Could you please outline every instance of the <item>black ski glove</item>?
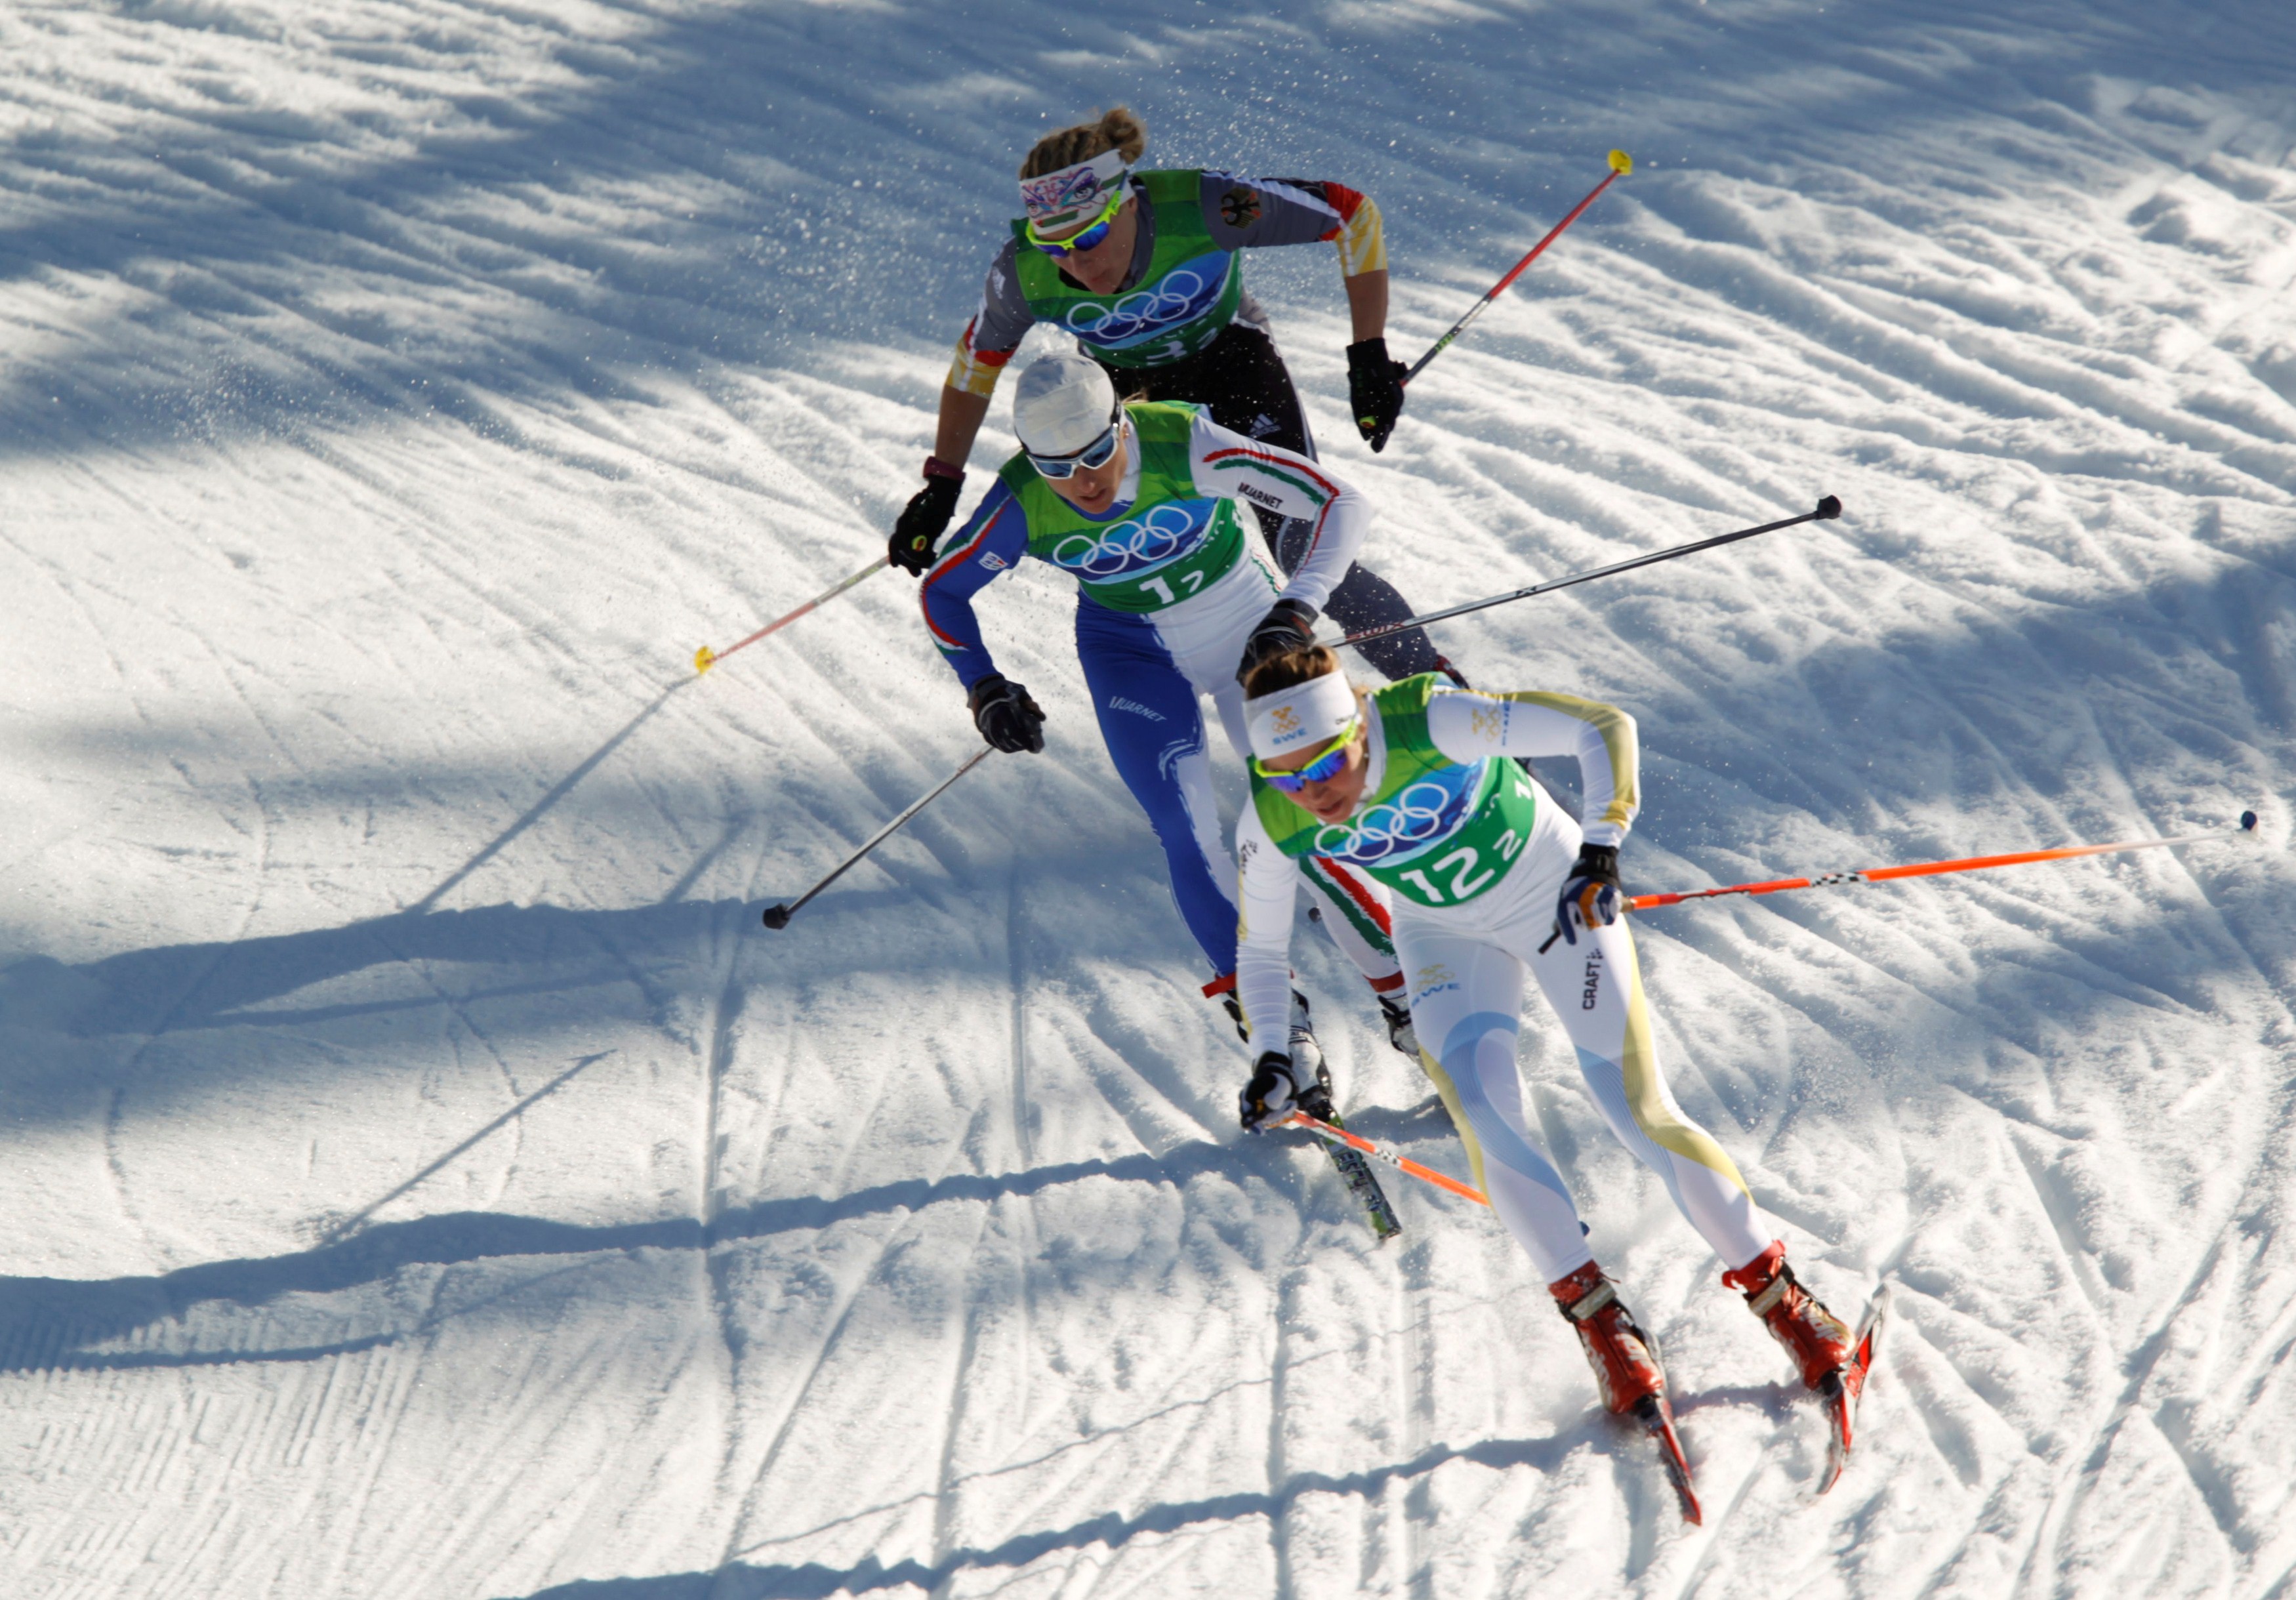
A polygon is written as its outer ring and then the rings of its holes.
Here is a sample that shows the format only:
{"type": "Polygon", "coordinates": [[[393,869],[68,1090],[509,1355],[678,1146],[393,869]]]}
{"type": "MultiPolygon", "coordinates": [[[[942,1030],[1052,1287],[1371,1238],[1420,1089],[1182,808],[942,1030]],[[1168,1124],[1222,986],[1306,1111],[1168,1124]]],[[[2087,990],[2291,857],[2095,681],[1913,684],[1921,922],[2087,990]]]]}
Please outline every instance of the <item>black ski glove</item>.
{"type": "Polygon", "coordinates": [[[1289,1055],[1268,1050],[1259,1056],[1252,1077],[1238,1096],[1242,1128],[1254,1133],[1264,1131],[1267,1124],[1289,1113],[1296,1104],[1296,1090],[1289,1055]]]}
{"type": "Polygon", "coordinates": [[[1621,915],[1621,888],[1616,847],[1582,844],[1577,861],[1560,894],[1556,912],[1556,926],[1567,944],[1576,945],[1576,929],[1612,925],[1621,915]]]}
{"type": "Polygon", "coordinates": [[[1299,648],[1312,641],[1316,609],[1298,600],[1278,599],[1248,637],[1235,676],[1240,684],[1261,661],[1299,648]]]}
{"type": "Polygon", "coordinates": [[[919,578],[933,564],[935,546],[954,515],[963,487],[963,474],[953,476],[929,475],[922,488],[913,496],[898,519],[888,546],[889,563],[919,578]]]}
{"type": "Polygon", "coordinates": [[[1382,451],[1405,405],[1404,376],[1408,367],[1390,358],[1383,337],[1376,337],[1347,346],[1351,409],[1360,433],[1374,453],[1382,451]]]}
{"type": "Polygon", "coordinates": [[[976,725],[988,744],[1006,753],[1041,752],[1045,746],[1041,728],[1046,716],[1023,686],[995,673],[980,679],[970,691],[969,702],[976,725]]]}

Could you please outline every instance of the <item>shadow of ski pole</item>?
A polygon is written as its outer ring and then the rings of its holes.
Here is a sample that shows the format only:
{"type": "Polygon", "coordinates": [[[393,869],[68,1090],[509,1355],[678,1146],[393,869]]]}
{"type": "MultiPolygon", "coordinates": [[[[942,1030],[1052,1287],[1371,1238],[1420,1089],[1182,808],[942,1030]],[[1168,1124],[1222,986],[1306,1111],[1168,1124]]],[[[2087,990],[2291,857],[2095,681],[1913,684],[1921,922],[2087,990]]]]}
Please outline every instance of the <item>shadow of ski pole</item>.
{"type": "Polygon", "coordinates": [[[670,684],[624,726],[603,743],[506,829],[463,864],[407,910],[414,914],[426,913],[435,907],[443,897],[504,849],[546,814],[679,692],[696,679],[688,677],[670,684]]]}

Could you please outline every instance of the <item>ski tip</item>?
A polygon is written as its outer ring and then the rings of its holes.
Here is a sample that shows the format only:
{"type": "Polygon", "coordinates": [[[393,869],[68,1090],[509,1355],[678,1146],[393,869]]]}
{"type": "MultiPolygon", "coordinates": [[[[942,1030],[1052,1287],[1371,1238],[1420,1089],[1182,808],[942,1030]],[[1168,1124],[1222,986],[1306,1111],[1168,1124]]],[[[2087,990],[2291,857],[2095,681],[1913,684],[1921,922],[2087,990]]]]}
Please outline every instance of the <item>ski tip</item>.
{"type": "Polygon", "coordinates": [[[717,658],[712,649],[705,644],[698,649],[693,660],[696,677],[704,674],[715,664],[717,658]]]}
{"type": "Polygon", "coordinates": [[[779,930],[787,927],[792,914],[790,907],[784,904],[767,907],[762,914],[763,925],[769,929],[779,930]]]}
{"type": "Polygon", "coordinates": [[[1614,173],[1620,175],[1629,175],[1633,168],[1632,158],[1623,150],[1613,149],[1609,152],[1608,159],[1609,164],[1614,173]]]}
{"type": "Polygon", "coordinates": [[[1817,504],[1815,514],[1818,520],[1837,520],[1842,513],[1842,505],[1838,497],[1830,494],[1822,496],[1817,504]]]}
{"type": "Polygon", "coordinates": [[[2257,828],[2259,821],[2258,814],[2252,810],[2246,810],[2240,816],[2240,830],[2246,832],[2253,832],[2257,828]]]}

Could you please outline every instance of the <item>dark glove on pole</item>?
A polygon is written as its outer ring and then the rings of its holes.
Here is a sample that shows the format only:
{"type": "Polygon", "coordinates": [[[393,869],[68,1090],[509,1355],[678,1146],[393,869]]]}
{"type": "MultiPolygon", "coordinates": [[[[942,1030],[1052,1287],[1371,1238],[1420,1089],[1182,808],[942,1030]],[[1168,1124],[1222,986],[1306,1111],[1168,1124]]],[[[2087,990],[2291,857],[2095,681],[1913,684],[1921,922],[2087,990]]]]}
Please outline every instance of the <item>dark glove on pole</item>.
{"type": "Polygon", "coordinates": [[[932,471],[937,463],[929,465],[925,484],[908,502],[898,519],[888,546],[888,562],[914,576],[922,576],[933,564],[935,547],[955,513],[965,476],[961,470],[948,472],[932,471]]]}
{"type": "Polygon", "coordinates": [[[1006,753],[1041,752],[1045,746],[1041,728],[1046,716],[1023,686],[995,673],[979,679],[971,691],[969,702],[977,727],[989,745],[1006,753]]]}
{"type": "Polygon", "coordinates": [[[1315,608],[1300,600],[1279,599],[1249,636],[1235,677],[1241,684],[1261,661],[1302,647],[1313,642],[1313,626],[1318,613],[1315,608]]]}
{"type": "Polygon", "coordinates": [[[1591,929],[1613,924],[1622,913],[1617,847],[1582,844],[1577,861],[1560,894],[1556,912],[1557,928],[1567,944],[1575,945],[1577,928],[1591,929]]]}
{"type": "Polygon", "coordinates": [[[1296,1104],[1291,1058],[1281,1052],[1269,1051],[1260,1054],[1252,1076],[1239,1095],[1240,1120],[1244,1131],[1262,1132],[1268,1124],[1286,1115],[1296,1104]]]}
{"type": "Polygon", "coordinates": [[[1383,337],[1375,337],[1347,346],[1351,409],[1360,433],[1374,453],[1382,451],[1406,403],[1403,379],[1408,368],[1390,357],[1383,337]]]}

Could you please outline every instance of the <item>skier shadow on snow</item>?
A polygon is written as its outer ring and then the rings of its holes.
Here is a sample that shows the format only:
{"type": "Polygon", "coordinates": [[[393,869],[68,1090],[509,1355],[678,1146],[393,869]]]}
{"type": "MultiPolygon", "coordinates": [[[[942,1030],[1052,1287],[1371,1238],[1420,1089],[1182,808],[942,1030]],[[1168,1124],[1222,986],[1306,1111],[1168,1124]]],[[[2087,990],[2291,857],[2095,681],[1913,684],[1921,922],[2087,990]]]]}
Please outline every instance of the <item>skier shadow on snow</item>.
{"type": "Polygon", "coordinates": [[[722,1243],[827,1227],[855,1218],[952,1202],[1034,1196],[1056,1186],[1089,1179],[1184,1186],[1206,1174],[1235,1172],[1238,1152],[1228,1146],[1199,1142],[1166,1153],[1053,1164],[1007,1174],[965,1174],[890,1183],[837,1197],[796,1196],[733,1207],[707,1227],[691,1217],[616,1225],[584,1226],[500,1213],[457,1212],[373,1226],[341,1240],[289,1255],[204,1263],[160,1276],[110,1279],[0,1278],[0,1371],[205,1366],[319,1358],[420,1335],[422,1327],[409,1327],[324,1345],[272,1350],[100,1351],[87,1348],[178,1319],[197,1304],[220,1302],[257,1309],[286,1295],[336,1292],[383,1280],[409,1268],[530,1258],[561,1259],[643,1251],[702,1251],[722,1243]]]}
{"type": "Polygon", "coordinates": [[[1157,1505],[1128,1517],[1111,1512],[1056,1530],[1021,1534],[987,1549],[963,1548],[931,1564],[912,1560],[884,1565],[873,1558],[844,1570],[821,1564],[757,1565],[732,1561],[718,1571],[573,1582],[535,1592],[521,1600],[825,1600],[832,1595],[911,1588],[931,1594],[967,1571],[1023,1567],[1056,1552],[1093,1547],[1119,1547],[1141,1534],[1169,1534],[1195,1524],[1258,1518],[1277,1522],[1306,1495],[1326,1494],[1375,1499],[1393,1482],[1420,1479],[1453,1462],[1467,1463],[1497,1470],[1527,1466],[1545,1474],[1556,1471],[1595,1422],[1546,1439],[1489,1440],[1462,1447],[1434,1447],[1408,1461],[1345,1474],[1303,1473],[1288,1477],[1273,1491],[1239,1493],[1157,1505]]]}

